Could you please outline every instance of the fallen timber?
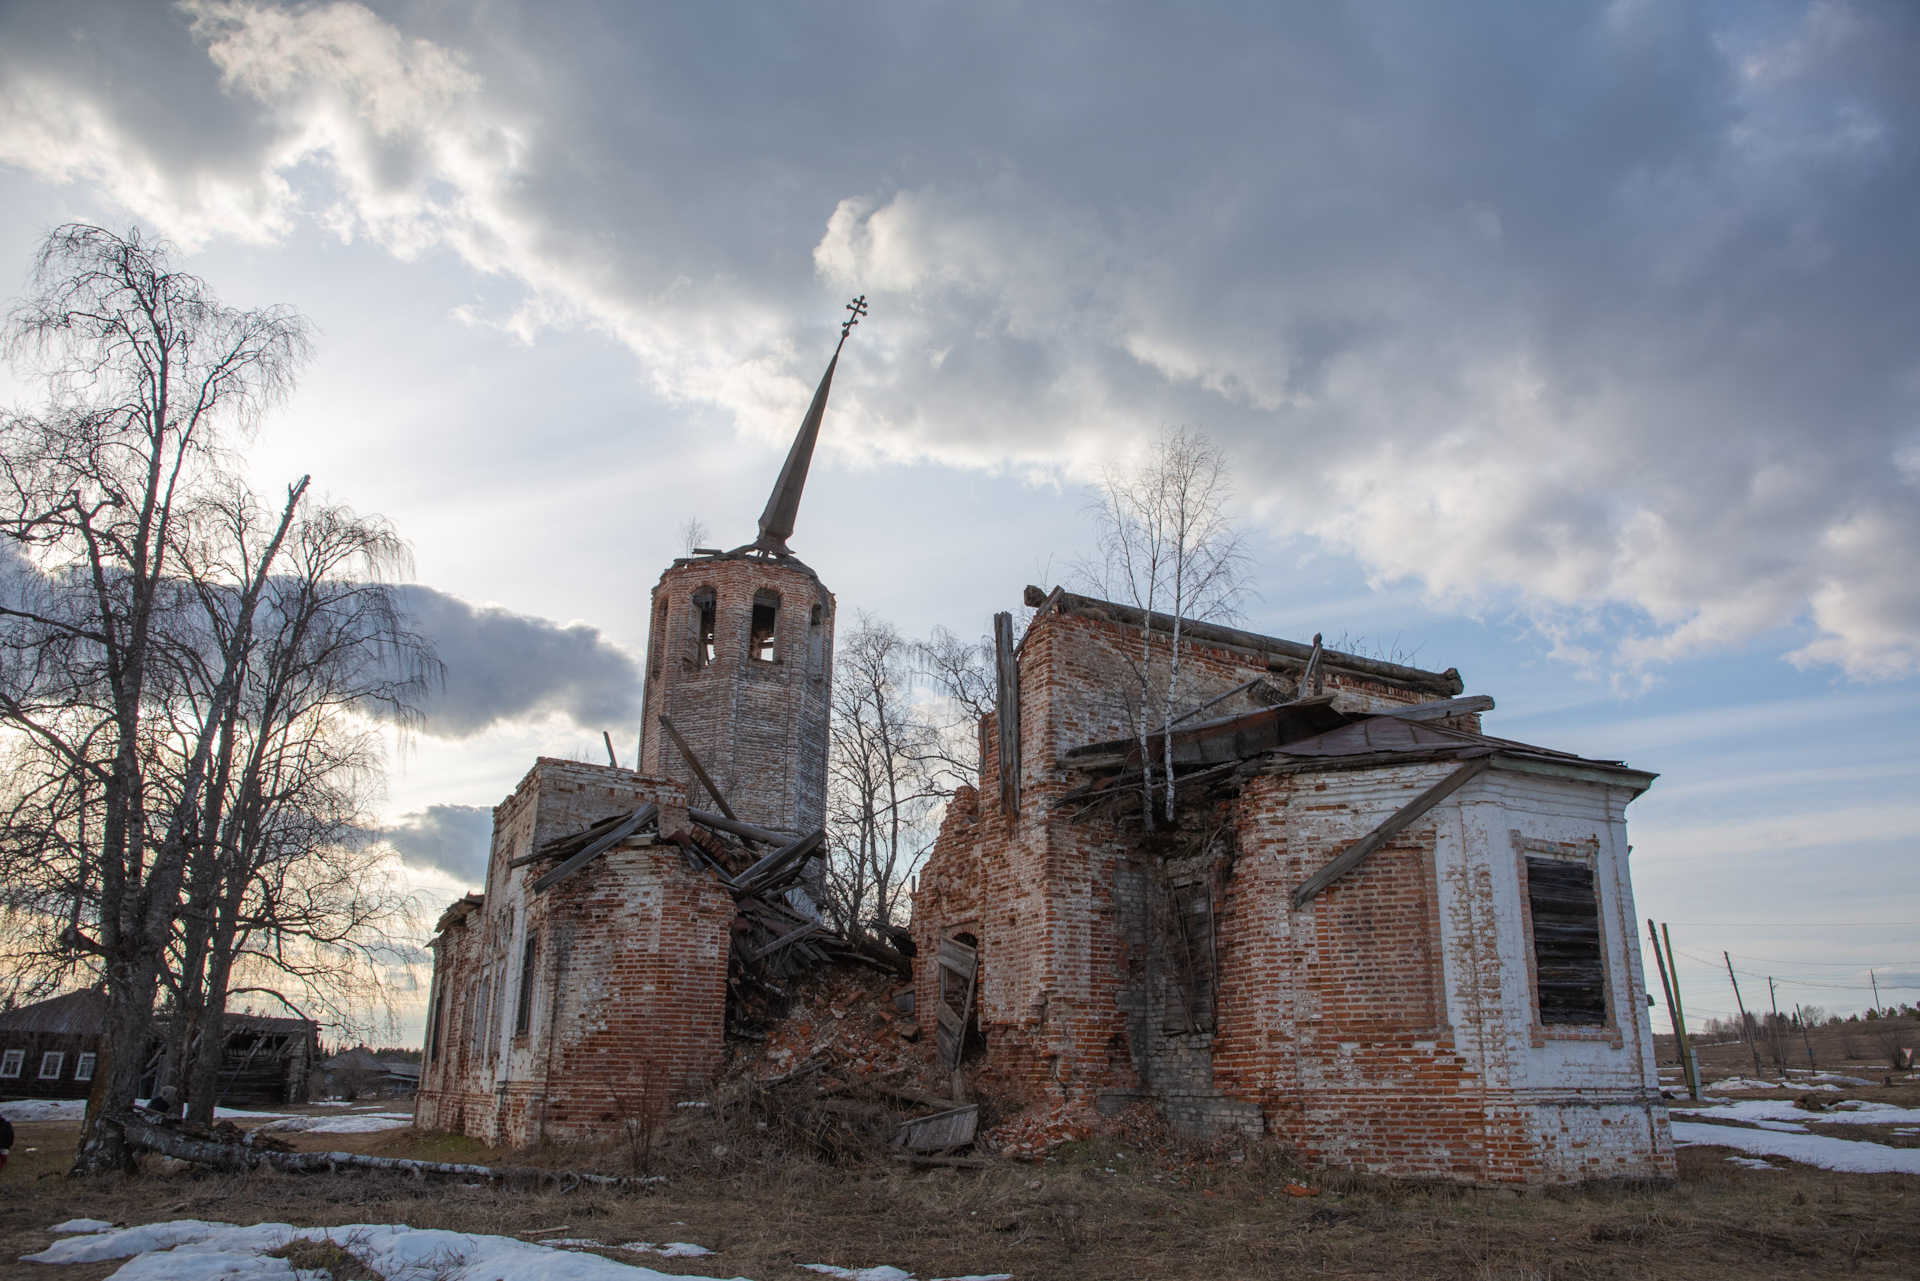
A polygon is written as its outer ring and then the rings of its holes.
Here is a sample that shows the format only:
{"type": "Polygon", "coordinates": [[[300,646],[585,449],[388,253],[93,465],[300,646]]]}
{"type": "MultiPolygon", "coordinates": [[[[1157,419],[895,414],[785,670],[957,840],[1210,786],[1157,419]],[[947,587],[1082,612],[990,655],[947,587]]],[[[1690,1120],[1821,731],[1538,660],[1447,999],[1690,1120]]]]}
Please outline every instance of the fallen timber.
{"type": "Polygon", "coordinates": [[[121,1115],[104,1119],[121,1130],[131,1148],[232,1172],[267,1167],[290,1173],[332,1173],[342,1169],[366,1169],[407,1174],[418,1177],[432,1175],[480,1178],[513,1184],[560,1183],[569,1188],[583,1184],[617,1188],[659,1182],[658,1178],[621,1177],[534,1167],[448,1163],[340,1152],[304,1152],[275,1150],[242,1142],[230,1142],[192,1135],[174,1126],[134,1115],[121,1115]]]}
{"type": "Polygon", "coordinates": [[[678,848],[691,870],[712,874],[734,899],[735,911],[728,956],[727,1023],[729,1034],[753,1039],[763,1034],[760,1028],[784,1009],[789,994],[782,984],[820,966],[842,962],[863,965],[905,978],[911,976],[911,962],[896,934],[880,927],[875,937],[842,934],[823,919],[809,901],[791,896],[826,843],[825,830],[794,836],[744,822],[731,815],[690,810],[690,824],[678,832],[661,833],[657,806],[649,803],[549,841],[511,862],[512,868],[557,859],[561,861],[534,881],[534,892],[547,891],[602,856],[631,842],[678,848]],[[774,847],[763,855],[752,848],[756,844],[774,847]]]}

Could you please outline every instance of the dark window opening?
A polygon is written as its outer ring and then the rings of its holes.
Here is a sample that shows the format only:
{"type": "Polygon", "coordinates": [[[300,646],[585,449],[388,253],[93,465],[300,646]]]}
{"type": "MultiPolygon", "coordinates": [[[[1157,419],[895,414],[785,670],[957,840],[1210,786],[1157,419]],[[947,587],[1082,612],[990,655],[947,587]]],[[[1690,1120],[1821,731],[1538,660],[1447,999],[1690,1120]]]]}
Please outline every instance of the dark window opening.
{"type": "Polygon", "coordinates": [[[695,648],[696,662],[703,666],[715,659],[716,599],[714,593],[708,590],[696,594],[693,599],[695,628],[695,648]]]}
{"type": "Polygon", "coordinates": [[[779,600],[777,595],[763,592],[756,594],[753,602],[749,646],[749,656],[756,660],[769,662],[774,661],[779,600]]]}
{"type": "Polygon", "coordinates": [[[445,1002],[445,993],[436,982],[436,989],[431,1000],[423,1046],[423,1065],[430,1065],[439,1059],[439,1037],[445,1002]]]}
{"type": "Polygon", "coordinates": [[[1535,963],[1536,989],[1540,1021],[1543,1026],[1565,1025],[1586,1026],[1604,1025],[1608,1016],[1598,905],[1593,868],[1581,863],[1528,856],[1526,862],[1535,963]]]}
{"type": "Polygon", "coordinates": [[[525,944],[521,969],[515,1023],[515,1036],[523,1036],[528,1033],[531,1021],[533,986],[538,939],[537,933],[530,933],[525,944]]]}

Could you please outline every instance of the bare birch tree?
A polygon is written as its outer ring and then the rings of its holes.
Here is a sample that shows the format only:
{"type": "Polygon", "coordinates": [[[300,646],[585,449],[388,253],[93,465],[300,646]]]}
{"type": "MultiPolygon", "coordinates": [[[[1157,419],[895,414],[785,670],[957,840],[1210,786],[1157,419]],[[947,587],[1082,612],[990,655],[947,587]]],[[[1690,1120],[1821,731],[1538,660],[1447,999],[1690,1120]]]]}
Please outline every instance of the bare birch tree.
{"type": "Polygon", "coordinates": [[[1166,429],[1139,456],[1104,470],[1092,509],[1098,559],[1080,565],[1080,576],[1105,597],[1169,619],[1170,640],[1163,665],[1155,645],[1151,618],[1144,619],[1137,656],[1132,662],[1130,697],[1143,766],[1141,782],[1144,820],[1151,829],[1156,804],[1151,731],[1156,720],[1160,729],[1165,819],[1172,823],[1176,804],[1171,729],[1175,716],[1186,623],[1233,618],[1247,590],[1247,560],[1242,537],[1224,508],[1232,493],[1226,455],[1203,433],[1178,427],[1166,429]]]}
{"type": "Polygon", "coordinates": [[[912,643],[911,653],[917,679],[940,699],[946,713],[933,722],[932,762],[937,778],[945,787],[978,786],[985,746],[984,716],[995,709],[994,649],[991,640],[964,641],[944,627],[936,627],[926,641],[912,643]]]}
{"type": "MultiPolygon", "coordinates": [[[[249,426],[263,409],[286,394],[309,349],[307,324],[286,307],[243,311],[222,305],[203,281],[173,269],[167,244],[72,223],[49,233],[34,266],[35,293],[11,309],[7,334],[9,353],[45,377],[51,401],[38,415],[9,414],[1,428],[0,530],[41,571],[22,598],[0,604],[12,669],[0,695],[0,722],[77,776],[89,819],[76,833],[81,893],[64,935],[68,946],[98,958],[108,998],[107,1047],[145,1046],[205,774],[206,751],[197,752],[163,814],[150,814],[144,780],[155,669],[164,636],[176,520],[215,467],[222,432],[249,426]]],[[[128,1154],[112,1127],[89,1126],[75,1168],[100,1171],[124,1165],[128,1154]]],[[[108,1106],[130,1106],[143,1064],[131,1048],[104,1063],[108,1106]]]]}
{"type": "Polygon", "coordinates": [[[304,477],[270,510],[249,497],[224,467],[226,439],[287,393],[308,349],[306,322],[286,307],[242,311],[222,305],[203,281],[173,269],[167,244],[73,224],[50,233],[35,264],[35,293],[12,308],[6,337],[16,365],[44,377],[50,397],[41,412],[0,417],[0,609],[0,740],[10,754],[0,872],[10,918],[30,928],[12,945],[56,985],[91,977],[107,995],[104,1109],[84,1126],[76,1172],[113,1170],[129,1158],[116,1126],[97,1122],[127,1109],[147,1068],[156,999],[163,984],[184,1029],[202,1024],[200,1066],[218,1068],[219,1022],[229,995],[309,980],[346,981],[341,956],[378,950],[395,911],[356,832],[379,760],[363,713],[410,706],[432,658],[400,623],[386,589],[360,581],[399,551],[389,530],[307,502],[304,477]]]}
{"type": "Polygon", "coordinates": [[[405,562],[404,548],[389,528],[330,505],[310,509],[295,528],[259,611],[258,624],[242,636],[234,624],[233,557],[244,559],[252,506],[239,494],[220,505],[214,529],[183,551],[182,568],[210,625],[207,647],[182,659],[184,695],[173,704],[189,715],[216,706],[208,694],[212,655],[240,646],[241,696],[225,703],[189,876],[174,962],[165,977],[174,1000],[167,1061],[193,1119],[211,1120],[229,995],[265,994],[293,1012],[352,1029],[386,996],[382,973],[400,955],[395,934],[414,933],[410,899],[398,891],[369,840],[366,805],[379,786],[382,744],[366,712],[407,724],[439,669],[426,645],[408,626],[385,579],[405,562]]]}
{"type": "Polygon", "coordinates": [[[911,647],[889,623],[862,614],[855,630],[836,644],[829,766],[829,908],[839,926],[851,934],[866,934],[872,921],[893,923],[903,895],[932,841],[931,821],[945,793],[937,776],[940,747],[936,731],[911,699],[909,686],[911,647]]]}

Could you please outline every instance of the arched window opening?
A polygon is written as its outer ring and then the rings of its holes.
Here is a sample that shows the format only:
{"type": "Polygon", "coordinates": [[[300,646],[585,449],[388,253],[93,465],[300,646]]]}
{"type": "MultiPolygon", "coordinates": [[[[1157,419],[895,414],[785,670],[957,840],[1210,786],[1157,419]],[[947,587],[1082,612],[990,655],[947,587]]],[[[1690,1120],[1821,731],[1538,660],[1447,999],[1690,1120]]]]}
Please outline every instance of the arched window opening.
{"type": "Polygon", "coordinates": [[[694,658],[696,665],[703,666],[713,661],[716,656],[715,642],[717,605],[715,591],[710,588],[701,588],[692,598],[692,619],[694,626],[694,658]]]}
{"type": "Polygon", "coordinates": [[[780,598],[777,593],[761,591],[754,594],[748,656],[758,661],[770,662],[775,660],[777,624],[780,598]]]}

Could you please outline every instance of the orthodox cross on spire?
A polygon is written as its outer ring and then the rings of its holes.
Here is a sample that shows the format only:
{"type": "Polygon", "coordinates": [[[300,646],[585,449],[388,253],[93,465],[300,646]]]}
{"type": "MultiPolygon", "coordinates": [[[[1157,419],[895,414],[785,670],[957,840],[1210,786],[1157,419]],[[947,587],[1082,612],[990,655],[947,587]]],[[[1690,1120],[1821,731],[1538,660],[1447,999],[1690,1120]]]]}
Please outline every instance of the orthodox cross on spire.
{"type": "Polygon", "coordinates": [[[759,521],[759,538],[747,548],[782,556],[791,554],[785,542],[794,530],[799,504],[828,399],[838,357],[852,329],[868,311],[863,294],[847,305],[840,338],[759,521]]]}

